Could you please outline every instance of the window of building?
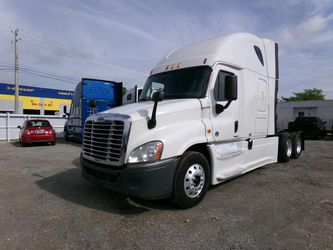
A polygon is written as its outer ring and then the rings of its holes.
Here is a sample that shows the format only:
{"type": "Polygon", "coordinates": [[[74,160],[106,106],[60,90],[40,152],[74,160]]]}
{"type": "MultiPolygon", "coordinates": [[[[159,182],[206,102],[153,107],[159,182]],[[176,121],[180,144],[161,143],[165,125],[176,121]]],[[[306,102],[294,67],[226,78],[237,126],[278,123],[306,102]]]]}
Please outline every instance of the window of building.
{"type": "Polygon", "coordinates": [[[132,94],[131,93],[127,95],[127,100],[131,100],[132,98],[132,94]]]}
{"type": "Polygon", "coordinates": [[[40,115],[40,110],[28,109],[23,109],[23,114],[29,114],[40,115]]]}
{"type": "Polygon", "coordinates": [[[304,117],[304,112],[298,112],[298,116],[300,117],[304,117]]]}
{"type": "Polygon", "coordinates": [[[44,110],[44,115],[55,115],[56,112],[59,112],[59,110],[44,110]]]}

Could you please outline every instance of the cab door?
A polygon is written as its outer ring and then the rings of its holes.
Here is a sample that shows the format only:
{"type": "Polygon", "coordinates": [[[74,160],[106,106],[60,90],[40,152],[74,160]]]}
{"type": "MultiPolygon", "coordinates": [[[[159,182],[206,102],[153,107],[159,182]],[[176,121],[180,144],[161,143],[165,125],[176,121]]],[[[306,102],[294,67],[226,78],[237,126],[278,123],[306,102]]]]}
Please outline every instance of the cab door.
{"type": "Polygon", "coordinates": [[[234,69],[220,65],[219,64],[215,70],[215,77],[212,82],[214,86],[211,86],[211,100],[212,105],[210,118],[212,126],[213,141],[209,146],[210,149],[213,156],[212,175],[212,183],[216,183],[238,174],[242,172],[243,160],[246,144],[246,139],[240,137],[240,113],[240,89],[240,72],[234,69]],[[230,100],[230,85],[235,86],[236,82],[236,91],[234,86],[233,97],[230,100]],[[234,79],[236,81],[230,81],[230,78],[234,79]]]}
{"type": "MultiPolygon", "coordinates": [[[[221,65],[217,65],[215,72],[215,76],[213,76],[213,87],[211,91],[212,107],[211,112],[211,116],[212,132],[214,140],[217,143],[224,141],[232,141],[238,138],[239,134],[239,120],[240,116],[239,111],[239,98],[230,102],[229,105],[226,96],[225,89],[226,77],[231,76],[239,78],[239,73],[237,70],[221,65]]],[[[239,95],[239,86],[237,89],[238,97],[239,95]]]]}

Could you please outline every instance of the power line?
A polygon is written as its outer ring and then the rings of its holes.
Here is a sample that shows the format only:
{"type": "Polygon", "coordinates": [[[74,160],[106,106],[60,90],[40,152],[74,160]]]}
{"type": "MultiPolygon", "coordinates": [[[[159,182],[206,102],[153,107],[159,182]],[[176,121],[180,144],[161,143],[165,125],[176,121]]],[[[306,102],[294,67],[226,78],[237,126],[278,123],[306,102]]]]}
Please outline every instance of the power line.
{"type": "MultiPolygon", "coordinates": [[[[117,62],[116,60],[112,60],[108,58],[102,57],[77,50],[71,48],[67,48],[63,46],[58,43],[52,41],[41,37],[35,34],[25,30],[21,30],[22,33],[26,35],[24,42],[28,42],[30,44],[40,48],[46,49],[50,49],[50,47],[57,49],[59,54],[59,50],[67,53],[61,53],[66,56],[76,60],[80,59],[81,60],[83,59],[88,62],[114,70],[114,69],[132,73],[141,74],[147,74],[147,72],[142,70],[136,69],[131,65],[126,64],[117,62]],[[44,47],[29,40],[29,39],[40,43],[49,47],[44,47]],[[122,67],[130,67],[130,69],[124,68],[122,67]],[[111,64],[117,64],[115,65],[109,65],[111,64]]],[[[0,30],[1,31],[7,32],[7,30],[1,29],[0,30]]]]}
{"type": "Polygon", "coordinates": [[[31,37],[31,38],[41,42],[49,44],[49,45],[59,49],[67,51],[77,55],[81,57],[83,57],[91,59],[92,56],[95,60],[98,59],[101,61],[115,63],[119,65],[122,65],[126,67],[134,68],[136,68],[132,65],[121,63],[118,62],[118,61],[103,57],[80,51],[75,49],[69,48],[64,47],[58,43],[41,37],[31,32],[25,31],[27,30],[22,30],[22,32],[26,34],[31,37]]]}
{"type": "MultiPolygon", "coordinates": [[[[64,55],[72,58],[77,59],[77,57],[82,60],[83,59],[88,62],[93,63],[99,66],[103,66],[108,68],[113,69],[121,70],[127,72],[139,74],[147,74],[147,72],[145,71],[140,70],[136,69],[131,65],[127,65],[108,58],[98,56],[76,50],[70,48],[66,48],[61,45],[57,43],[41,37],[30,32],[23,30],[21,31],[30,37],[30,39],[34,40],[41,43],[46,44],[56,49],[65,51],[68,53],[64,54],[64,55]],[[132,69],[125,68],[121,68],[124,67],[129,67],[132,69]],[[98,64],[94,63],[94,61],[99,63],[98,64]],[[110,65],[110,63],[113,64],[117,64],[115,65],[110,65]],[[68,54],[70,52],[71,56],[68,54]]],[[[34,45],[36,45],[35,42],[34,45]]]]}
{"type": "MultiPolygon", "coordinates": [[[[77,83],[79,80],[79,78],[64,77],[64,76],[59,75],[41,71],[35,70],[29,68],[23,67],[19,67],[19,70],[23,72],[36,75],[42,77],[46,78],[60,81],[72,84],[77,84],[77,83]]],[[[0,70],[5,71],[15,71],[15,68],[12,66],[1,66],[0,64],[0,70]]]]}
{"type": "MultiPolygon", "coordinates": [[[[38,73],[46,74],[49,75],[63,78],[72,80],[76,80],[80,78],[75,76],[70,76],[57,73],[45,71],[40,70],[30,66],[24,65],[22,66],[20,66],[19,69],[24,69],[37,72],[38,73]]],[[[0,67],[7,68],[14,68],[14,65],[8,64],[9,65],[1,64],[0,63],[0,67]]]]}
{"type": "MultiPolygon", "coordinates": [[[[35,75],[41,77],[54,80],[60,81],[64,83],[64,82],[67,83],[77,85],[77,82],[73,82],[68,80],[56,77],[53,77],[39,73],[30,71],[29,70],[21,69],[21,73],[26,73],[35,75]]],[[[4,68],[5,69],[0,68],[0,71],[14,71],[14,69],[6,68],[8,69],[4,68]]]]}
{"type": "MultiPolygon", "coordinates": [[[[140,71],[124,68],[117,66],[108,64],[99,60],[89,58],[81,57],[78,56],[73,54],[67,53],[60,53],[63,55],[69,58],[80,61],[80,62],[84,61],[88,63],[96,65],[100,67],[104,67],[104,68],[112,70],[120,70],[129,73],[142,75],[146,75],[148,73],[141,71],[140,71]]],[[[35,42],[25,40],[24,42],[26,42],[36,47],[50,51],[49,48],[44,47],[39,44],[33,43],[35,42]]],[[[53,53],[59,54],[59,52],[55,52],[53,53]]]]}

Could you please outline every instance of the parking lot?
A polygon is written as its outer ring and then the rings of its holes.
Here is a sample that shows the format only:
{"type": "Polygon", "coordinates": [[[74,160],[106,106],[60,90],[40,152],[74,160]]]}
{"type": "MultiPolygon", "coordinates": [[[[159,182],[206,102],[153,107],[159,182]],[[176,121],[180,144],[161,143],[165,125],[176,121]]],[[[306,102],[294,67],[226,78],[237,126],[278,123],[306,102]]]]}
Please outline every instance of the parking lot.
{"type": "Polygon", "coordinates": [[[333,243],[333,141],[328,139],[320,141],[306,141],[306,150],[299,160],[293,160],[286,164],[272,164],[210,189],[203,201],[198,206],[188,210],[177,210],[167,200],[147,201],[125,197],[89,183],[80,177],[79,162],[80,145],[60,140],[56,146],[44,146],[22,147],[17,143],[0,142],[0,240],[2,249],[53,249],[110,248],[163,249],[167,248],[190,249],[214,248],[227,249],[259,248],[300,249],[311,248],[332,249],[333,243]]]}

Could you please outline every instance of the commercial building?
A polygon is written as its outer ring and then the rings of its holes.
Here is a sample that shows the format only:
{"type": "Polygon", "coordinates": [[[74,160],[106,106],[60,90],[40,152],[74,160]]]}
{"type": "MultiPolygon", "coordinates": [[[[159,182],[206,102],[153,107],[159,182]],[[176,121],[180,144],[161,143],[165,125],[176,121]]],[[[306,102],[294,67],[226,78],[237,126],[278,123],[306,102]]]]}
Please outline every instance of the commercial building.
{"type": "Polygon", "coordinates": [[[300,116],[304,116],[308,117],[310,116],[314,116],[318,117],[327,122],[326,127],[327,130],[332,130],[333,122],[333,100],[315,101],[303,101],[283,102],[279,102],[277,106],[278,121],[277,125],[279,129],[287,129],[289,121],[294,121],[296,117],[300,116]]]}
{"type": "MultiPolygon", "coordinates": [[[[63,107],[67,105],[67,110],[69,110],[71,104],[71,100],[73,95],[73,91],[57,89],[44,88],[28,86],[24,85],[20,85],[19,90],[19,114],[27,114],[54,115],[63,115],[63,107]]],[[[0,83],[0,113],[14,113],[15,107],[15,86],[12,84],[0,83]]]]}

